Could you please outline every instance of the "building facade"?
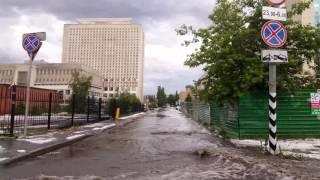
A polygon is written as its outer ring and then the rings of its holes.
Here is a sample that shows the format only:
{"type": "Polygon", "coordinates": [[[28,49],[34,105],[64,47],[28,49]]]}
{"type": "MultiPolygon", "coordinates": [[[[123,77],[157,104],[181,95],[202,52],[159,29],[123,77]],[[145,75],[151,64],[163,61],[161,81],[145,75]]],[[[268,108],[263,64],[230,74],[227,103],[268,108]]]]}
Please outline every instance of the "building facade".
{"type": "MultiPolygon", "coordinates": [[[[55,90],[59,91],[63,96],[63,100],[68,100],[72,92],[71,88],[69,86],[72,80],[72,75],[74,72],[78,72],[82,75],[89,77],[92,77],[92,82],[91,87],[89,91],[90,96],[103,97],[103,78],[98,73],[94,72],[86,67],[82,65],[77,64],[57,63],[47,63],[43,61],[41,62],[34,62],[32,68],[31,83],[31,87],[38,88],[46,89],[55,90]]],[[[14,84],[20,86],[27,86],[27,75],[29,64],[2,64],[0,67],[0,84],[8,84],[10,85],[14,84]]]]}
{"type": "MultiPolygon", "coordinates": [[[[316,26],[320,25],[320,0],[313,0],[311,6],[300,15],[294,16],[293,19],[298,22],[299,22],[303,25],[312,25],[316,26]]],[[[305,1],[303,0],[291,0],[287,2],[288,9],[290,9],[294,3],[295,4],[301,2],[305,1]]]]}
{"type": "Polygon", "coordinates": [[[313,8],[314,12],[313,10],[314,17],[314,21],[316,26],[320,26],[320,0],[314,0],[313,3],[313,8]]]}
{"type": "Polygon", "coordinates": [[[84,65],[100,73],[104,79],[104,91],[105,97],[113,97],[124,91],[134,94],[143,102],[144,60],[144,33],[143,28],[139,25],[132,23],[130,19],[125,19],[112,18],[110,19],[79,19],[77,24],[66,24],[64,28],[63,47],[63,63],[74,63],[84,65]]]}

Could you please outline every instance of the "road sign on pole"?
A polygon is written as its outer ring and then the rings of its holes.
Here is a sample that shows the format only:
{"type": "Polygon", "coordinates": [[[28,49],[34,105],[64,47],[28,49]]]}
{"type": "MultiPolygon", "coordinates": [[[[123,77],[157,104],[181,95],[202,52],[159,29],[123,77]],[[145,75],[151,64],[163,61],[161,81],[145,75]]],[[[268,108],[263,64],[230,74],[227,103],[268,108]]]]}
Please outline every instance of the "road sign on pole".
{"type": "MultiPolygon", "coordinates": [[[[279,63],[288,63],[288,53],[286,50],[274,49],[267,49],[261,51],[262,62],[269,64],[269,131],[268,146],[268,150],[271,154],[275,155],[279,154],[279,145],[277,139],[277,93],[276,89],[277,85],[276,79],[277,65],[279,63]]],[[[269,47],[274,48],[280,48],[286,44],[287,36],[287,31],[285,27],[281,23],[275,20],[283,21],[287,21],[287,14],[286,9],[278,8],[274,8],[284,5],[285,0],[267,0],[271,7],[263,7],[262,12],[263,19],[267,19],[272,21],[266,22],[263,26],[261,30],[261,35],[263,40],[269,47]]]]}
{"type": "Polygon", "coordinates": [[[275,7],[283,5],[286,1],[287,0],[268,0],[268,2],[271,6],[275,6],[275,7]]]}
{"type": "Polygon", "coordinates": [[[34,59],[42,44],[41,40],[45,40],[46,35],[45,33],[41,33],[41,39],[39,37],[37,34],[38,33],[32,33],[28,34],[24,34],[23,37],[22,43],[23,47],[27,52],[30,58],[29,69],[27,79],[27,85],[26,100],[26,104],[24,120],[24,134],[25,138],[27,136],[28,118],[29,107],[30,101],[29,103],[30,95],[30,87],[31,81],[32,67],[32,63],[34,59]]]}
{"type": "Polygon", "coordinates": [[[37,51],[40,47],[41,46],[41,42],[38,36],[33,34],[29,34],[31,35],[26,35],[24,39],[23,37],[23,48],[29,53],[33,53],[37,51]]]}
{"type": "Polygon", "coordinates": [[[287,10],[282,8],[269,7],[263,6],[262,11],[263,19],[270,20],[286,21],[287,19],[287,10]]]}
{"type": "Polygon", "coordinates": [[[320,115],[320,93],[311,93],[310,95],[311,111],[312,115],[320,115]]]}
{"type": "Polygon", "coordinates": [[[35,32],[37,33],[33,33],[23,34],[23,39],[27,36],[32,35],[36,35],[40,40],[41,41],[45,41],[46,39],[46,32],[35,32]]]}
{"type": "Polygon", "coordinates": [[[263,26],[261,30],[261,35],[264,42],[269,46],[273,48],[279,48],[286,44],[287,38],[287,31],[285,27],[280,22],[276,21],[267,21],[263,26]]]}
{"type": "Polygon", "coordinates": [[[273,49],[265,49],[261,51],[261,59],[263,63],[274,63],[279,64],[288,63],[288,54],[287,50],[273,49]]]}

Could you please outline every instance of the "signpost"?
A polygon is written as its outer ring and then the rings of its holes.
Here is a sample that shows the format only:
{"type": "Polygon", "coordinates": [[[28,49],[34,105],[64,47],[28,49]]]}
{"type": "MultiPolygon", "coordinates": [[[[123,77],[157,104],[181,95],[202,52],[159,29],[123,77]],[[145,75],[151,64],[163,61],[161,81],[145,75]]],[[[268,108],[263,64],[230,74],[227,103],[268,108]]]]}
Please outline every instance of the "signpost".
{"type": "Polygon", "coordinates": [[[24,123],[24,134],[25,138],[27,136],[28,116],[29,107],[30,101],[29,103],[30,95],[30,87],[31,81],[32,67],[32,63],[37,53],[41,47],[42,43],[42,42],[40,41],[45,40],[46,34],[46,33],[41,32],[43,33],[36,33],[24,34],[23,37],[22,43],[23,47],[27,52],[30,58],[29,69],[27,79],[27,83],[26,102],[25,110],[24,123]]]}
{"type": "Polygon", "coordinates": [[[288,54],[287,50],[273,49],[265,49],[261,51],[262,54],[261,59],[263,63],[275,63],[279,64],[288,63],[288,54]]]}
{"type": "MultiPolygon", "coordinates": [[[[277,140],[277,112],[277,108],[276,75],[276,65],[280,63],[288,63],[288,55],[287,50],[281,49],[263,49],[261,52],[261,58],[263,63],[269,63],[269,131],[268,150],[271,154],[275,155],[279,153],[279,150],[277,140]]],[[[261,30],[261,35],[264,42],[271,48],[279,48],[283,47],[286,43],[287,37],[287,31],[284,25],[277,21],[286,21],[287,17],[286,9],[278,8],[274,8],[280,6],[284,4],[286,0],[267,0],[271,7],[263,7],[263,19],[270,20],[264,24],[261,30]]]]}
{"type": "Polygon", "coordinates": [[[276,21],[269,21],[265,23],[262,28],[261,33],[263,41],[269,46],[273,48],[279,48],[283,46],[286,42],[287,38],[287,31],[285,27],[280,22],[276,21]]]}
{"type": "Polygon", "coordinates": [[[268,3],[272,6],[276,6],[274,7],[280,6],[284,4],[286,0],[268,0],[268,3]]]}
{"type": "Polygon", "coordinates": [[[311,111],[312,115],[320,115],[320,93],[311,93],[310,95],[311,111]]]}
{"type": "Polygon", "coordinates": [[[263,19],[270,20],[286,21],[287,19],[287,13],[286,9],[279,8],[269,7],[264,6],[262,9],[263,17],[263,19]]]}

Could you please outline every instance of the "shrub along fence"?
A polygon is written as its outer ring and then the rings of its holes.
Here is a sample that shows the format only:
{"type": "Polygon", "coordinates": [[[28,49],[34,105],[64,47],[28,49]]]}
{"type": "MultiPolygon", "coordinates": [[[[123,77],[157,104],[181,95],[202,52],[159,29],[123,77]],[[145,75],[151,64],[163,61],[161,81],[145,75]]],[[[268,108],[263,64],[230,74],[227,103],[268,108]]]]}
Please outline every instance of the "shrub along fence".
{"type": "MultiPolygon", "coordinates": [[[[228,137],[233,138],[238,138],[243,139],[247,138],[251,139],[260,138],[267,138],[268,134],[268,96],[243,96],[240,97],[232,103],[225,104],[221,106],[213,102],[206,104],[206,106],[210,106],[210,123],[206,125],[210,130],[215,130],[228,137]]],[[[320,116],[312,115],[310,101],[310,93],[315,93],[317,90],[312,90],[301,90],[290,94],[286,94],[278,96],[277,120],[278,126],[278,138],[297,138],[320,137],[320,116]]],[[[197,117],[206,116],[207,113],[203,111],[200,105],[205,103],[193,102],[191,103],[183,104],[183,112],[193,117],[197,121],[196,117],[197,117]],[[195,117],[191,115],[196,114],[195,117]]]]}

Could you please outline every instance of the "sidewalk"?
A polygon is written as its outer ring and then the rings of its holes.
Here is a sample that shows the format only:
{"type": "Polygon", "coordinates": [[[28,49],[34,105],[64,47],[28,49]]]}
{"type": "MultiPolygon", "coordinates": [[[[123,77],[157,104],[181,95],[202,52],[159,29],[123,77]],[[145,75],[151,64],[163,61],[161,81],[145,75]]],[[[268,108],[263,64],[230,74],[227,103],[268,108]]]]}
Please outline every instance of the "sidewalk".
{"type": "Polygon", "coordinates": [[[101,133],[108,129],[118,126],[122,126],[133,121],[134,120],[144,115],[146,113],[140,113],[129,116],[122,117],[117,121],[104,121],[87,125],[60,130],[54,130],[50,131],[46,134],[39,135],[29,136],[25,138],[20,137],[16,139],[14,138],[0,137],[0,163],[10,159],[14,157],[26,155],[33,152],[35,150],[48,147],[52,145],[62,144],[68,141],[76,140],[77,139],[82,140],[82,137],[87,138],[84,136],[93,136],[97,134],[101,133]]]}
{"type": "MultiPolygon", "coordinates": [[[[316,159],[320,160],[320,139],[314,139],[308,138],[306,139],[290,139],[284,140],[282,139],[278,140],[279,147],[282,154],[288,156],[292,156],[298,158],[309,158],[316,159]]],[[[238,147],[251,147],[263,149],[265,145],[265,140],[246,140],[230,139],[231,143],[238,147]]]]}

